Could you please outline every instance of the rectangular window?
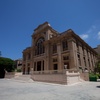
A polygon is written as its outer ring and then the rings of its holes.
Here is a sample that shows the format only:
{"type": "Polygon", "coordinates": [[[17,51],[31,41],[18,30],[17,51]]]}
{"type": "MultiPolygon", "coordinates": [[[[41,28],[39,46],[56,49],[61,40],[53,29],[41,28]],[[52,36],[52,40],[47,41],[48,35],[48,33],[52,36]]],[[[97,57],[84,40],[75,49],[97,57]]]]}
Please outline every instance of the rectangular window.
{"type": "Polygon", "coordinates": [[[88,63],[90,68],[90,62],[88,58],[88,63]]]}
{"type": "Polygon", "coordinates": [[[30,63],[28,63],[27,66],[30,66],[30,63]]]}
{"type": "Polygon", "coordinates": [[[70,69],[69,64],[69,62],[64,62],[64,69],[70,69]]]}
{"type": "Polygon", "coordinates": [[[78,62],[81,67],[81,62],[80,55],[76,55],[78,56],[78,62]]]}
{"type": "Polygon", "coordinates": [[[67,40],[65,41],[63,41],[62,44],[63,51],[68,50],[68,45],[67,40]]]}
{"type": "Polygon", "coordinates": [[[54,43],[52,48],[53,48],[52,52],[53,50],[53,53],[57,53],[57,45],[55,44],[54,43]]]}
{"type": "Polygon", "coordinates": [[[23,55],[23,59],[25,62],[26,58],[26,57],[27,56],[23,55]]]}
{"type": "Polygon", "coordinates": [[[18,64],[18,66],[22,66],[22,64],[18,64]]]}
{"type": "Polygon", "coordinates": [[[28,60],[30,60],[30,56],[31,57],[29,52],[28,56],[28,60]]]}
{"type": "Polygon", "coordinates": [[[83,55],[85,55],[85,51],[83,47],[82,48],[83,55]]]}
{"type": "Polygon", "coordinates": [[[54,70],[58,70],[58,65],[56,64],[52,65],[54,66],[54,70]]]}
{"type": "Polygon", "coordinates": [[[79,51],[79,47],[78,43],[76,43],[77,51],[78,53],[79,51]]]}
{"type": "Polygon", "coordinates": [[[84,65],[86,66],[86,62],[85,57],[83,57],[84,61],[84,65]]]}
{"type": "Polygon", "coordinates": [[[69,60],[69,56],[63,56],[63,60],[69,60]]]}
{"type": "Polygon", "coordinates": [[[57,62],[57,58],[53,58],[53,62],[57,62]]]}
{"type": "Polygon", "coordinates": [[[34,71],[36,71],[36,62],[34,62],[34,71]]]}

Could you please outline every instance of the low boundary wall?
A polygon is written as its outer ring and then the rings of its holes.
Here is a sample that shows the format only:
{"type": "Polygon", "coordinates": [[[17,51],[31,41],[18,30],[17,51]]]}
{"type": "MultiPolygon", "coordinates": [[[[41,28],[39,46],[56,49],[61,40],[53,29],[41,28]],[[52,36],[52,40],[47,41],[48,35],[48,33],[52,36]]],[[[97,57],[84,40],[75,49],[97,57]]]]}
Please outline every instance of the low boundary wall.
{"type": "Polygon", "coordinates": [[[73,71],[69,72],[71,71],[63,70],[64,71],[50,70],[52,71],[48,70],[50,71],[37,71],[33,72],[33,75],[32,73],[31,78],[35,81],[46,82],[50,83],[65,84],[71,84],[76,83],[80,81],[80,76],[79,72],[73,71]]]}
{"type": "Polygon", "coordinates": [[[23,74],[21,73],[20,73],[16,72],[18,73],[14,72],[8,72],[6,73],[5,74],[5,78],[15,78],[13,77],[23,74]]]}

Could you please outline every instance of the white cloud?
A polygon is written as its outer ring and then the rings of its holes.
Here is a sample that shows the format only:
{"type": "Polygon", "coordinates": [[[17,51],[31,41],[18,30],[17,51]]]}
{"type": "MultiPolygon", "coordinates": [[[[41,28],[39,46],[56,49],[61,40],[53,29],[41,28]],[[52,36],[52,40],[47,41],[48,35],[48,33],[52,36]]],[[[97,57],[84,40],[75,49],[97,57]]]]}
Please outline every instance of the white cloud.
{"type": "Polygon", "coordinates": [[[94,25],[92,25],[87,31],[86,33],[91,34],[89,33],[93,33],[96,29],[96,26],[94,25]]]}
{"type": "Polygon", "coordinates": [[[86,39],[90,36],[87,34],[83,34],[79,36],[83,39],[86,39]]]}
{"type": "Polygon", "coordinates": [[[98,39],[100,39],[100,30],[98,33],[98,39]]]}

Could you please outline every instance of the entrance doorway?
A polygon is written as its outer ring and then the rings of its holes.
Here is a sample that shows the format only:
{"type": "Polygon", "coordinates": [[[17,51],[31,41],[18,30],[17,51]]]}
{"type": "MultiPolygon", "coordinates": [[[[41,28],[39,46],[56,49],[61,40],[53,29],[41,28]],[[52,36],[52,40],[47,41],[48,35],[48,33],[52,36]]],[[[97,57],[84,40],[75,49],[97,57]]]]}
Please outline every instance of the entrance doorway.
{"type": "Polygon", "coordinates": [[[30,67],[28,67],[28,74],[30,74],[30,67]]]}
{"type": "Polygon", "coordinates": [[[53,67],[55,68],[53,68],[54,70],[58,70],[58,65],[56,64],[55,63],[53,67]]]}
{"type": "Polygon", "coordinates": [[[25,74],[25,67],[23,67],[23,74],[25,74]]]}
{"type": "Polygon", "coordinates": [[[41,71],[41,61],[38,61],[37,64],[37,71],[41,71]]]}

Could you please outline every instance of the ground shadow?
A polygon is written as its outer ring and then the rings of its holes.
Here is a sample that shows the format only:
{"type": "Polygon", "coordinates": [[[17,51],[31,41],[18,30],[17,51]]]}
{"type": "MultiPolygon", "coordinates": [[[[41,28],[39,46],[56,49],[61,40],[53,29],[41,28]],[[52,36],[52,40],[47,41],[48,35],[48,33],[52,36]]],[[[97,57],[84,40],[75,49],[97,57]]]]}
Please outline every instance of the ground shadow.
{"type": "Polygon", "coordinates": [[[5,71],[4,67],[1,67],[0,65],[0,78],[4,78],[5,76],[5,71]]]}
{"type": "Polygon", "coordinates": [[[97,86],[95,87],[100,88],[100,86],[97,86]]]}

